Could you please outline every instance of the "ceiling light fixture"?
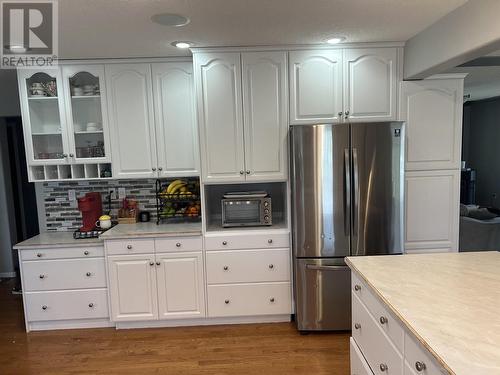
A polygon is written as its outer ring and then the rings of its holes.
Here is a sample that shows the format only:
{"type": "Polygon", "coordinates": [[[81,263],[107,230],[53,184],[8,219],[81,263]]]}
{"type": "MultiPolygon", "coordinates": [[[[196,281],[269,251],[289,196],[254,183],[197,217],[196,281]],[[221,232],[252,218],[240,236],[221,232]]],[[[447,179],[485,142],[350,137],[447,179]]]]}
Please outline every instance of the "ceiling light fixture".
{"type": "Polygon", "coordinates": [[[329,39],[325,41],[329,44],[337,44],[342,42],[346,40],[346,38],[342,36],[337,36],[335,37],[329,38],[329,39]]]}
{"type": "Polygon", "coordinates": [[[163,13],[159,14],[156,14],[151,17],[151,20],[156,23],[166,26],[179,27],[189,24],[190,20],[189,18],[179,14],[169,13],[163,13]]]}
{"type": "Polygon", "coordinates": [[[194,43],[183,41],[177,41],[172,43],[172,45],[176,47],[181,49],[185,49],[190,48],[193,44],[194,43]]]}

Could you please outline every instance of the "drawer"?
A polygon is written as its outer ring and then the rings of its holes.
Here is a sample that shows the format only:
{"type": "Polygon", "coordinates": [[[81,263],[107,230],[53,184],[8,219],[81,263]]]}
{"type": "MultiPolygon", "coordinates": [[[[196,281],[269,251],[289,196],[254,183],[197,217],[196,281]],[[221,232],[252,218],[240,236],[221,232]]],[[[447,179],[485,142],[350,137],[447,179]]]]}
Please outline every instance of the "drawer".
{"type": "Polygon", "coordinates": [[[247,249],[283,248],[287,248],[290,246],[289,233],[259,234],[247,234],[243,235],[239,234],[228,233],[223,235],[209,236],[205,236],[205,245],[207,250],[247,249]]]}
{"type": "Polygon", "coordinates": [[[354,339],[351,336],[350,341],[350,364],[351,370],[350,375],[374,375],[370,368],[363,355],[357,345],[354,339]]]}
{"type": "Polygon", "coordinates": [[[263,250],[229,251],[208,252],[206,256],[207,283],[212,284],[239,283],[259,282],[290,281],[290,249],[265,249],[263,250]]]}
{"type": "Polygon", "coordinates": [[[86,247],[64,248],[41,249],[25,250],[21,250],[21,260],[40,260],[53,259],[76,258],[104,257],[104,246],[99,246],[97,247],[86,247]]]}
{"type": "Polygon", "coordinates": [[[155,243],[154,239],[129,239],[131,240],[108,241],[105,242],[106,249],[108,255],[134,254],[154,253],[155,247],[155,243]]]}
{"type": "Polygon", "coordinates": [[[268,315],[291,314],[291,287],[290,283],[274,283],[270,284],[248,284],[226,285],[214,285],[208,286],[208,317],[214,317],[245,316],[268,315]]]}
{"type": "Polygon", "coordinates": [[[352,335],[362,352],[374,374],[381,375],[402,375],[403,369],[403,360],[402,355],[382,330],[379,323],[374,319],[360,300],[353,292],[352,294],[352,335]]]}
{"type": "Polygon", "coordinates": [[[354,271],[352,274],[352,287],[353,293],[357,295],[367,308],[384,332],[401,352],[403,351],[404,333],[403,327],[398,318],[395,317],[366,284],[360,278],[354,271]]]}
{"type": "Polygon", "coordinates": [[[404,375],[438,375],[447,374],[448,372],[441,367],[437,362],[437,361],[428,350],[424,348],[412,334],[406,333],[405,338],[404,357],[405,355],[405,366],[404,375]]]}
{"type": "Polygon", "coordinates": [[[201,235],[196,237],[181,237],[173,238],[155,239],[155,245],[156,253],[170,252],[189,251],[202,251],[202,239],[201,235]]]}
{"type": "Polygon", "coordinates": [[[26,291],[39,291],[63,289],[72,289],[95,288],[106,287],[105,266],[104,258],[91,258],[89,259],[69,259],[57,260],[35,261],[28,261],[22,262],[23,288],[26,291]]]}
{"type": "Polygon", "coordinates": [[[69,291],[61,291],[30,293],[25,293],[25,298],[27,318],[29,322],[38,321],[64,320],[77,319],[88,319],[109,318],[107,295],[107,289],[97,289],[95,290],[69,291]]]}

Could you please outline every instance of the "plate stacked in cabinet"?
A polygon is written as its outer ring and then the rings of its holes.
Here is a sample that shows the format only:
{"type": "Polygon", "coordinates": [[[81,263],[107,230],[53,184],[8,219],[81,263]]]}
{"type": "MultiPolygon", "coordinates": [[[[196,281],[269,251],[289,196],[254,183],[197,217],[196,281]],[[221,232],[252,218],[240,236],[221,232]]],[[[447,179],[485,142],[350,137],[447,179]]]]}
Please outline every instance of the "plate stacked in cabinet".
{"type": "Polygon", "coordinates": [[[258,231],[258,233],[245,233],[239,232],[209,234],[205,236],[208,303],[208,317],[281,316],[291,314],[290,249],[289,231],[285,231],[258,231]]]}
{"type": "Polygon", "coordinates": [[[45,249],[23,249],[19,251],[26,324],[27,331],[44,329],[98,327],[110,325],[108,307],[106,278],[103,246],[92,245],[85,247],[49,248],[45,249]]]}

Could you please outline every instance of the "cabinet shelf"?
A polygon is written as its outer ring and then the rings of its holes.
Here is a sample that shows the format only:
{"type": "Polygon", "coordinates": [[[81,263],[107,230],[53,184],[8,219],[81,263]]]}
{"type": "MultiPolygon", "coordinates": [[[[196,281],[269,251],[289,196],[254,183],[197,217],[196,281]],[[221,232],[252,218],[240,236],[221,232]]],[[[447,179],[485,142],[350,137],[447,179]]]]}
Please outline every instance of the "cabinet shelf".
{"type": "Polygon", "coordinates": [[[80,95],[78,96],[73,96],[70,98],[75,99],[93,99],[100,98],[100,95],[80,95]]]}
{"type": "Polygon", "coordinates": [[[77,135],[84,134],[102,134],[103,132],[103,130],[97,130],[93,131],[76,131],[73,133],[77,135]]]}
{"type": "Polygon", "coordinates": [[[47,136],[56,135],[60,135],[63,133],[59,132],[39,132],[35,133],[32,133],[32,136],[47,136]]]}
{"type": "Polygon", "coordinates": [[[59,98],[56,96],[28,96],[28,100],[36,101],[41,100],[56,100],[59,98]]]}

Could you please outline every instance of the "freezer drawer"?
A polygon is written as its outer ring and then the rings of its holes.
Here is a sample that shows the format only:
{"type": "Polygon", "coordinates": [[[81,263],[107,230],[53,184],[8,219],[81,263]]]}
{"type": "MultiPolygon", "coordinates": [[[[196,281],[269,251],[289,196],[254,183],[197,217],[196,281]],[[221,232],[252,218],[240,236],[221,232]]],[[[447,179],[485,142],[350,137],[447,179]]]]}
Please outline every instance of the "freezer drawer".
{"type": "Polygon", "coordinates": [[[317,330],[349,330],[351,326],[351,302],[350,289],[351,277],[349,268],[345,264],[342,257],[335,259],[295,259],[295,285],[296,313],[298,329],[302,331],[317,330]]]}

